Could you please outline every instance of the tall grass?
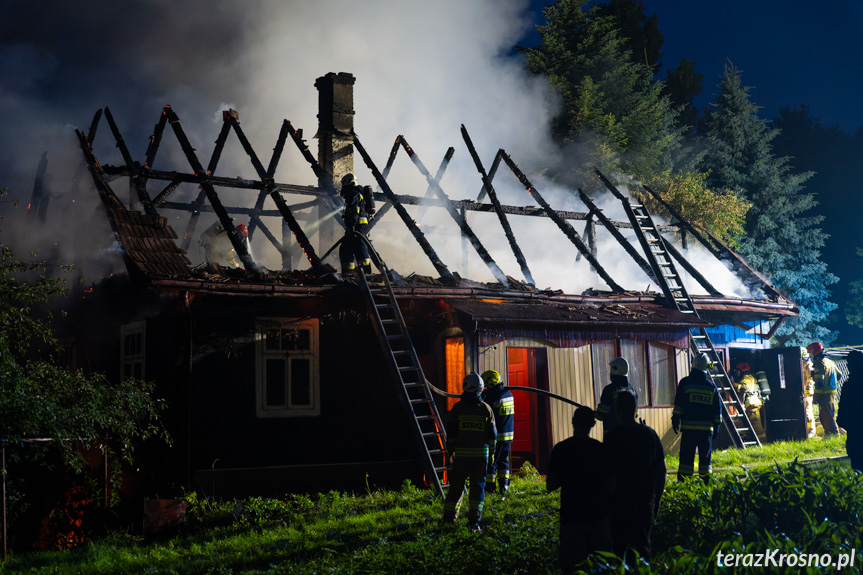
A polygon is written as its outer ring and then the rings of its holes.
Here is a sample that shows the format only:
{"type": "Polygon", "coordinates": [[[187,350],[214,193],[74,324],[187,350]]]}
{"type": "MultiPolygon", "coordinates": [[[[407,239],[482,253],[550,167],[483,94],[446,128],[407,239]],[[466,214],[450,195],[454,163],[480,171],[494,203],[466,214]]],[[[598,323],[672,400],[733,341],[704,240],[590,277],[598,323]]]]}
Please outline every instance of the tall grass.
{"type": "MultiPolygon", "coordinates": [[[[129,573],[231,573],[426,573],[431,574],[556,573],[559,492],[547,493],[543,479],[528,464],[515,478],[506,500],[495,494],[487,496],[482,534],[469,533],[463,520],[454,527],[440,525],[443,503],[429,490],[421,490],[406,482],[399,491],[378,491],[357,495],[333,492],[317,495],[288,495],[281,499],[262,499],[209,503],[190,495],[187,523],[178,531],[149,539],[132,532],[117,532],[70,551],[15,554],[0,572],[76,574],[129,573]]],[[[860,544],[855,505],[863,505],[863,486],[845,462],[832,462],[821,470],[781,464],[766,472],[751,472],[741,478],[732,474],[704,483],[669,481],[654,532],[655,558],[651,567],[644,567],[642,573],[713,573],[698,566],[715,564],[715,549],[735,549],[772,543],[783,548],[804,545],[834,553],[860,544]],[[826,520],[834,537],[822,537],[826,520]]],[[[812,441],[821,448],[812,452],[808,445],[796,444],[776,448],[783,458],[792,460],[800,454],[832,453],[840,440],[812,441]]],[[[625,572],[616,558],[594,557],[592,569],[605,572],[625,572]]],[[[753,450],[746,450],[735,462],[745,465],[761,457],[753,450]]]]}

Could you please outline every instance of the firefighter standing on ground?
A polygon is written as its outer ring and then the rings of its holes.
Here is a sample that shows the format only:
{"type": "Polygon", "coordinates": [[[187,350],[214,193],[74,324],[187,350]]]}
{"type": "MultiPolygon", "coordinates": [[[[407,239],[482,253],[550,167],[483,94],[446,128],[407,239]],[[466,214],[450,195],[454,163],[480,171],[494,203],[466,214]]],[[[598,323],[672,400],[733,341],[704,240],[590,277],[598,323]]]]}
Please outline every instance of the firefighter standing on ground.
{"type": "Polygon", "coordinates": [[[488,457],[494,450],[496,439],[495,419],[491,407],[481,400],[480,394],[483,389],[483,379],[477,374],[472,372],[463,379],[463,392],[460,400],[454,405],[447,418],[447,453],[456,455],[449,476],[449,489],[445,501],[443,519],[444,523],[454,523],[458,516],[466,480],[470,481],[468,522],[470,530],[474,532],[481,530],[479,526],[481,520],[485,493],[486,469],[488,457]]]}
{"type": "Polygon", "coordinates": [[[699,461],[699,476],[706,481],[711,471],[711,455],[713,439],[718,436],[721,419],[721,405],[718,391],[707,371],[714,365],[707,353],[701,353],[693,361],[690,374],[681,380],[676,393],[672,418],[672,426],[675,433],[682,432],[678,474],[678,481],[690,477],[694,474],[694,466],[695,452],[698,451],[699,461]]]}
{"type": "Polygon", "coordinates": [[[614,413],[615,402],[618,395],[622,390],[632,394],[636,400],[636,405],[638,405],[638,393],[630,384],[628,378],[628,363],[623,357],[617,357],[609,363],[611,382],[603,388],[600,398],[600,402],[596,411],[596,419],[603,421],[603,435],[617,427],[618,423],[614,413]]]}
{"type": "Polygon", "coordinates": [[[493,454],[488,460],[485,491],[494,493],[496,478],[501,495],[506,495],[510,482],[510,458],[511,448],[514,437],[514,398],[511,392],[503,389],[503,382],[499,372],[492,370],[484,371],[482,376],[485,386],[482,396],[483,400],[491,407],[494,414],[497,433],[497,440],[493,454]]]}
{"type": "Polygon", "coordinates": [[[342,185],[339,195],[345,200],[345,209],[343,217],[346,228],[346,233],[339,247],[339,252],[342,274],[348,274],[355,272],[357,261],[361,264],[365,273],[371,273],[371,263],[367,244],[358,234],[365,235],[368,229],[369,219],[375,212],[375,204],[370,186],[360,187],[354,175],[350,173],[344,176],[341,181],[342,185]]]}
{"type": "Polygon", "coordinates": [[[764,401],[759,384],[748,363],[744,362],[740,362],[735,367],[732,373],[734,381],[734,385],[740,399],[744,406],[745,412],[756,434],[762,441],[766,440],[766,436],[764,428],[762,424],[762,410],[764,401]]]}
{"type": "Polygon", "coordinates": [[[813,342],[806,349],[812,357],[813,368],[811,373],[814,384],[814,400],[819,409],[819,419],[823,427],[825,436],[838,434],[838,428],[836,422],[836,411],[837,371],[835,363],[826,356],[823,345],[819,342],[813,342]]]}

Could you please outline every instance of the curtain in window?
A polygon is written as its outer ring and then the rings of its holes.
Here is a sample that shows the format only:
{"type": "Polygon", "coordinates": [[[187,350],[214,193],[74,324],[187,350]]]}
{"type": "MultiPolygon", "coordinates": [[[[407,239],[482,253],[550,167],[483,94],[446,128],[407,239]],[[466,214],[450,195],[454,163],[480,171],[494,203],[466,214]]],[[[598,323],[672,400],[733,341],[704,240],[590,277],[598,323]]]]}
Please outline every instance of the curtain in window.
{"type": "Polygon", "coordinates": [[[610,383],[609,363],[616,357],[614,342],[612,341],[594,342],[591,346],[593,378],[595,396],[594,405],[598,404],[603,388],[610,383]]]}
{"type": "Polygon", "coordinates": [[[638,394],[639,406],[645,406],[649,405],[650,400],[648,392],[648,379],[647,366],[644,349],[644,343],[640,341],[623,339],[621,342],[621,356],[626,359],[629,365],[629,371],[628,375],[630,385],[635,388],[638,394]]]}
{"type": "Polygon", "coordinates": [[[662,406],[673,405],[676,389],[676,377],[674,361],[673,348],[659,344],[649,343],[649,348],[653,389],[653,405],[662,406]]]}

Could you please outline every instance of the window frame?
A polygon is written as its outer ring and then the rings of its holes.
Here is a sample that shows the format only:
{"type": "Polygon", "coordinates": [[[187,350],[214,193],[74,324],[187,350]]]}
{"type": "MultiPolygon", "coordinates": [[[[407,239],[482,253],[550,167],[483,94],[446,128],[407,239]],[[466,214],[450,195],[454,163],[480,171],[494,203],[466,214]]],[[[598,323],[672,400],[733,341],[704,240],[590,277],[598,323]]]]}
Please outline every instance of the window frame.
{"type": "Polygon", "coordinates": [[[135,379],[144,380],[146,372],[146,320],[137,321],[126,324],[120,326],[120,378],[123,382],[130,377],[135,379]],[[140,336],[140,348],[133,353],[127,353],[127,338],[136,336],[140,336]],[[141,373],[135,374],[135,366],[139,366],[141,373]],[[131,366],[131,374],[126,373],[127,366],[131,366]]]}
{"type": "Polygon", "coordinates": [[[256,346],[256,367],[255,412],[257,418],[284,418],[320,416],[321,409],[320,400],[320,323],[318,318],[255,318],[256,346]],[[267,365],[271,360],[284,360],[284,403],[280,405],[267,405],[268,380],[267,365]],[[309,404],[291,405],[293,388],[291,364],[295,361],[308,360],[309,404]],[[267,348],[267,335],[275,329],[288,332],[292,331],[309,330],[308,348],[298,349],[283,348],[280,342],[278,349],[267,348]]]}
{"type": "Polygon", "coordinates": [[[666,348],[670,367],[669,376],[675,391],[679,380],[677,369],[676,350],[674,346],[660,342],[630,338],[613,338],[615,339],[596,342],[591,346],[591,360],[593,364],[592,375],[594,379],[593,384],[596,402],[598,403],[602,389],[609,383],[610,377],[605,381],[601,381],[597,378],[597,374],[608,374],[608,366],[597,366],[595,346],[599,345],[606,346],[611,342],[614,350],[614,357],[623,357],[623,342],[634,342],[638,353],[644,360],[644,383],[643,390],[639,388],[639,404],[637,408],[670,407],[674,404],[656,403],[654,399],[655,386],[653,368],[653,361],[651,357],[651,345],[666,348]]]}

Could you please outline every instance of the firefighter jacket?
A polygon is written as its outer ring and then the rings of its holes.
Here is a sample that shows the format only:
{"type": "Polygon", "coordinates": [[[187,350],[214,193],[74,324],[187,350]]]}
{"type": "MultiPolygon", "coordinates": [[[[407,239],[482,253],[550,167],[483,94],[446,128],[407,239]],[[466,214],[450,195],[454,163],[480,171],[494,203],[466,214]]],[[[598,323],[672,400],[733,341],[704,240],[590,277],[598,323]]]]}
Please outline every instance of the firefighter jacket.
{"type": "Polygon", "coordinates": [[[497,435],[494,415],[490,406],[481,400],[478,394],[468,393],[463,393],[460,400],[454,405],[447,418],[447,452],[454,453],[458,457],[466,457],[486,458],[494,451],[497,435]]]}
{"type": "Polygon", "coordinates": [[[822,353],[814,358],[811,373],[814,384],[814,394],[827,394],[836,393],[837,389],[837,369],[835,363],[822,353]]]}
{"type": "MultiPolygon", "coordinates": [[[[617,396],[622,391],[627,391],[635,397],[637,407],[638,403],[638,392],[629,384],[628,377],[624,375],[611,375],[611,382],[603,388],[600,398],[600,402],[596,411],[596,418],[603,422],[603,431],[607,432],[617,427],[618,423],[614,414],[614,406],[617,396]]],[[[636,419],[638,414],[636,410],[636,419]]]]}
{"type": "Polygon", "coordinates": [[[763,404],[760,387],[755,377],[751,374],[747,374],[742,377],[740,382],[735,383],[735,388],[745,408],[754,407],[759,407],[763,404]]]}
{"type": "Polygon", "coordinates": [[[345,202],[345,210],[343,216],[346,226],[352,227],[359,224],[369,224],[368,215],[374,214],[374,201],[371,195],[371,190],[368,186],[364,188],[354,184],[347,184],[341,188],[340,194],[345,202]]]}
{"type": "Polygon", "coordinates": [[[503,389],[503,385],[495,385],[487,388],[483,393],[483,399],[492,409],[496,423],[497,437],[497,442],[511,442],[514,438],[514,398],[511,392],[503,389]]]}
{"type": "Polygon", "coordinates": [[[672,418],[672,424],[684,431],[711,431],[718,428],[721,422],[721,405],[718,390],[706,372],[698,369],[692,369],[689,375],[680,380],[676,394],[672,418]]]}

